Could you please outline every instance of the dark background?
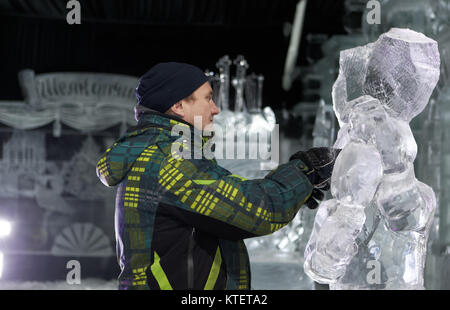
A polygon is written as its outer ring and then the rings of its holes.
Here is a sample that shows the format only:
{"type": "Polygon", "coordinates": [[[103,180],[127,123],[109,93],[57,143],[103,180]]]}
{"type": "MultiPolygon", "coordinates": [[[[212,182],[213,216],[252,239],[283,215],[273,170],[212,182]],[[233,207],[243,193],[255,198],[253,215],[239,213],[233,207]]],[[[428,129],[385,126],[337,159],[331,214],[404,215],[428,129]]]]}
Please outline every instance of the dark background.
{"type": "MultiPolygon", "coordinates": [[[[264,94],[264,104],[279,109],[284,101],[289,107],[296,103],[301,95],[298,90],[291,94],[285,93],[280,86],[290,37],[284,31],[286,23],[293,23],[297,0],[81,0],[81,25],[68,25],[65,18],[68,12],[66,0],[0,0],[0,100],[23,100],[17,78],[17,72],[28,67],[39,73],[69,71],[114,73],[140,76],[156,63],[166,61],[175,61],[192,63],[203,69],[217,71],[215,64],[221,56],[228,54],[232,60],[239,54],[243,54],[250,64],[249,72],[265,75],[264,94]]],[[[331,35],[345,32],[342,24],[343,0],[309,0],[307,7],[298,64],[306,65],[306,35],[317,33],[331,35]]]]}

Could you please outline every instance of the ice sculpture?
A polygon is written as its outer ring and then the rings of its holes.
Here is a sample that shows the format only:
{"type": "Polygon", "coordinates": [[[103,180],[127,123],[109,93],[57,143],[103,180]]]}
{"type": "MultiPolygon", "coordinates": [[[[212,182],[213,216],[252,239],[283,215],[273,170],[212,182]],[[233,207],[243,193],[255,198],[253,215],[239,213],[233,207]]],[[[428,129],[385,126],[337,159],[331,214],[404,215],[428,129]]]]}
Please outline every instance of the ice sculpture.
{"type": "Polygon", "coordinates": [[[216,83],[217,101],[220,112],[214,119],[215,143],[215,157],[220,165],[232,172],[249,179],[262,178],[275,166],[272,155],[276,148],[272,148],[272,135],[276,126],[275,114],[270,107],[262,108],[262,101],[264,76],[255,74],[247,75],[248,64],[244,56],[240,55],[232,62],[227,55],[220,59],[216,65],[219,70],[219,76],[215,79],[220,83],[216,83]],[[230,81],[235,90],[234,110],[229,110],[230,102],[230,81]],[[231,80],[230,67],[233,62],[236,68],[236,76],[231,80]]]}
{"type": "Polygon", "coordinates": [[[425,286],[429,289],[450,289],[450,251],[445,249],[450,243],[450,227],[448,219],[448,214],[450,197],[445,189],[450,187],[450,167],[448,159],[450,152],[448,147],[450,122],[450,104],[449,70],[450,50],[450,2],[446,0],[413,0],[383,0],[381,4],[381,25],[369,25],[363,22],[363,31],[366,36],[375,40],[380,35],[392,27],[409,28],[421,32],[437,41],[441,58],[441,73],[438,85],[429,103],[423,112],[410,123],[420,149],[414,164],[417,177],[433,188],[436,196],[437,207],[428,239],[428,248],[425,272],[425,286]]]}
{"type": "Polygon", "coordinates": [[[340,52],[340,73],[333,87],[333,106],[341,128],[335,146],[343,149],[337,158],[331,182],[331,192],[333,199],[322,202],[316,216],[313,230],[305,251],[305,272],[316,282],[330,284],[331,289],[423,289],[423,277],[426,252],[426,242],[436,206],[435,196],[432,189],[415,178],[413,163],[417,153],[417,146],[408,123],[425,108],[438,81],[440,72],[440,60],[437,42],[420,33],[407,29],[393,28],[373,43],[340,52]]]}
{"type": "Polygon", "coordinates": [[[230,67],[232,63],[228,55],[225,55],[217,62],[216,66],[219,70],[219,73],[217,79],[220,82],[214,88],[214,92],[217,97],[215,101],[217,105],[220,110],[220,117],[216,117],[215,120],[216,123],[220,124],[220,126],[225,127],[228,122],[234,125],[235,118],[234,114],[229,108],[230,71],[230,67]]]}

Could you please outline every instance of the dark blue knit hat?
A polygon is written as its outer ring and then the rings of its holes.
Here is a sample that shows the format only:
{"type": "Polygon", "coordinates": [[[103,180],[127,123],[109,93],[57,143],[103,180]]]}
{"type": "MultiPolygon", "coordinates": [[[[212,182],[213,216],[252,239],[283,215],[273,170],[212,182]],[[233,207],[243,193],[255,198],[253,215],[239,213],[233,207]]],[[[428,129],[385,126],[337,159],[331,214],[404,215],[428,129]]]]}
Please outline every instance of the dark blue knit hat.
{"type": "Polygon", "coordinates": [[[140,78],[139,83],[136,89],[136,95],[139,105],[164,113],[172,106],[179,101],[189,96],[202,85],[209,80],[202,70],[195,66],[189,64],[172,62],[167,63],[160,63],[154,66],[140,78]]]}

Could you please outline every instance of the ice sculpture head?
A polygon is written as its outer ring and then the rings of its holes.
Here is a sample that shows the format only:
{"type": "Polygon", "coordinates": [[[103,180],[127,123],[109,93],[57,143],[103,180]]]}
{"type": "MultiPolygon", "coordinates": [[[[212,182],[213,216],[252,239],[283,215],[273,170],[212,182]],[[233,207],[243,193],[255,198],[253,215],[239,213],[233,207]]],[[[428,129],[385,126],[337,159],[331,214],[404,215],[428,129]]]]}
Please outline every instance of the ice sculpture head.
{"type": "Polygon", "coordinates": [[[381,35],[377,41],[364,46],[342,51],[340,55],[340,71],[332,92],[334,109],[341,125],[348,122],[351,109],[349,102],[362,96],[368,95],[379,100],[390,116],[408,122],[422,111],[426,106],[439,79],[440,69],[440,59],[437,42],[420,33],[407,29],[392,28],[389,32],[381,35]]]}

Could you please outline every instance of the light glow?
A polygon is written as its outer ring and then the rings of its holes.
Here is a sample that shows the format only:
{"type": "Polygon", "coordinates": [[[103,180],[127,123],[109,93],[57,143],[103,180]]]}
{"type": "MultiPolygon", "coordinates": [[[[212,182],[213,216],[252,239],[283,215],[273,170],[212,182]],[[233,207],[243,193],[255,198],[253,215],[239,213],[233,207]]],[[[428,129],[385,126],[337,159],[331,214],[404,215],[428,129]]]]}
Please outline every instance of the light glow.
{"type": "Polygon", "coordinates": [[[3,268],[3,259],[4,257],[3,252],[0,252],[0,279],[2,278],[3,268]]]}
{"type": "Polygon", "coordinates": [[[11,232],[11,223],[7,221],[3,220],[0,219],[0,238],[3,237],[9,236],[11,232]]]}

